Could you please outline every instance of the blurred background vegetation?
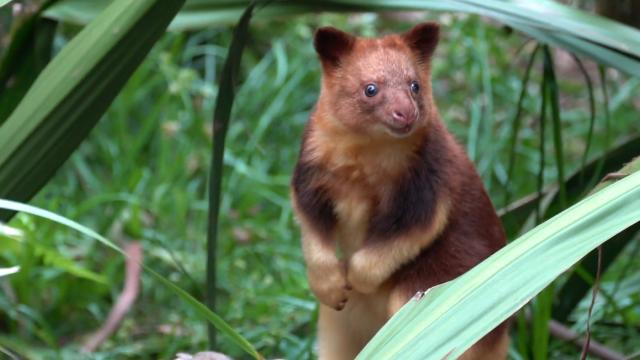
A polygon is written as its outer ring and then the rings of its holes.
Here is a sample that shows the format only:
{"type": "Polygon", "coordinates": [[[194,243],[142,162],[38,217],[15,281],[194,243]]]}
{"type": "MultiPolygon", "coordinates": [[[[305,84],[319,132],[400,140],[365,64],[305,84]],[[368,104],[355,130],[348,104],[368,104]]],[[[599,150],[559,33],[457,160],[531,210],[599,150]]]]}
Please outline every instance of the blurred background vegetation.
{"type": "MultiPolygon", "coordinates": [[[[310,41],[315,27],[328,24],[369,37],[404,30],[425,19],[442,23],[442,38],[433,63],[433,87],[442,117],[473,159],[497,208],[505,207],[505,191],[511,201],[538,191],[540,154],[546,154],[544,185],[551,185],[558,179],[550,130],[541,153],[539,128],[541,100],[542,56],[534,63],[522,107],[522,122],[512,176],[508,175],[511,135],[526,67],[536,42],[488,18],[458,13],[419,12],[406,14],[376,13],[338,14],[325,13],[253,21],[241,68],[242,85],[237,92],[227,139],[218,257],[218,313],[268,358],[313,359],[317,306],[306,282],[298,237],[288,197],[288,182],[298,152],[301,133],[319,91],[320,69],[310,41]]],[[[146,57],[92,133],[30,203],[76,220],[120,244],[141,242],[146,264],[200,299],[204,298],[207,214],[207,179],[212,141],[211,124],[218,79],[232,35],[229,26],[215,26],[206,30],[167,32],[146,57]]],[[[9,224],[25,232],[22,242],[0,235],[0,266],[21,265],[19,273],[0,279],[0,346],[8,355],[29,358],[170,358],[179,351],[195,352],[207,349],[206,324],[178,298],[143,274],[141,294],[117,332],[89,356],[78,351],[86,337],[103,324],[124,282],[124,257],[69,229],[20,213],[9,224]]],[[[584,73],[570,53],[554,48],[553,55],[561,105],[565,174],[580,170],[588,143],[588,159],[596,158],[621,143],[640,137],[640,79],[610,68],[604,69],[608,100],[602,92],[598,65],[583,57],[584,73]],[[592,141],[588,141],[591,111],[584,71],[591,77],[596,108],[592,141]]],[[[593,314],[592,338],[612,349],[629,355],[640,352],[640,241],[635,234],[605,273],[593,314]]],[[[17,1],[0,9],[0,58],[5,55],[17,23],[41,3],[37,1],[17,1]]],[[[528,329],[516,327],[510,355],[517,360],[533,358],[528,329]]],[[[581,350],[572,343],[551,337],[547,354],[549,359],[576,359],[581,350]]],[[[54,55],[82,28],[59,22],[49,38],[54,55]]],[[[565,320],[566,325],[581,335],[585,332],[589,296],[565,320]]],[[[216,350],[241,358],[243,353],[222,337],[216,350]]],[[[592,12],[596,4],[583,0],[572,5],[592,12]]]]}

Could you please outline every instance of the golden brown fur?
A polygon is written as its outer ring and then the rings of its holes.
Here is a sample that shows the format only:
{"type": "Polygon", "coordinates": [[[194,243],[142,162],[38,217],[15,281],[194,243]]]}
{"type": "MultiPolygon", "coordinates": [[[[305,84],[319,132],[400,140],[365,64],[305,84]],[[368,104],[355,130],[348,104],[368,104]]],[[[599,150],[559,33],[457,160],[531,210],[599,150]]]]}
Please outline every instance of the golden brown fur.
{"type": "MultiPolygon", "coordinates": [[[[375,39],[357,38],[332,28],[322,28],[316,34],[314,44],[322,62],[324,76],[319,100],[305,132],[301,153],[292,182],[292,201],[302,229],[302,243],[310,287],[320,302],[319,341],[320,358],[330,360],[353,359],[383,324],[416,292],[458,276],[500,248],[506,242],[498,218],[471,163],[441,122],[431,93],[430,74],[430,58],[438,39],[437,24],[420,24],[407,33],[375,39]]],[[[505,359],[508,340],[505,326],[500,326],[463,355],[463,359],[505,359]]]]}

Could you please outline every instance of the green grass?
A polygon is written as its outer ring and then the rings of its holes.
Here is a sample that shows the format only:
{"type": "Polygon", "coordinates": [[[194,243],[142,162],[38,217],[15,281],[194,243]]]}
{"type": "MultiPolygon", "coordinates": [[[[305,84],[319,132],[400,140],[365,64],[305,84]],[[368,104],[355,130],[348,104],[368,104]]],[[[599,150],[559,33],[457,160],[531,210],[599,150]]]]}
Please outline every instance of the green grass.
{"type": "MultiPolygon", "coordinates": [[[[215,85],[230,40],[227,28],[189,34],[167,34],[141,66],[88,139],[32,203],[71,218],[118,242],[142,241],[146,263],[202,300],[204,293],[207,209],[206,180],[211,143],[210,125],[216,92],[215,85]]],[[[266,356],[298,359],[313,358],[316,304],[308,288],[295,225],[288,199],[288,181],[297,155],[301,132],[319,91],[319,68],[310,41],[313,28],[324,23],[369,35],[406,29],[410,27],[366,14],[353,17],[324,15],[265,23],[255,22],[243,65],[244,83],[237,95],[228,136],[219,251],[217,312],[266,356]]],[[[524,108],[524,120],[519,139],[513,179],[506,179],[510,131],[530,47],[517,51],[526,39],[474,16],[442,15],[444,37],[434,59],[434,93],[444,120],[473,158],[495,204],[500,208],[506,185],[513,191],[512,199],[536,191],[539,158],[537,125],[541,94],[542,56],[534,66],[524,108]]],[[[0,238],[0,267],[21,264],[21,272],[12,276],[0,296],[1,346],[20,341],[18,348],[52,358],[76,356],[82,337],[101,325],[122,285],[124,262],[120,255],[67,229],[21,214],[11,224],[26,231],[23,243],[0,238]],[[108,283],[78,275],[79,271],[92,272],[108,283]]],[[[149,276],[144,274],[140,299],[115,336],[108,340],[94,357],[169,358],[178,351],[196,352],[206,349],[206,324],[149,276]]],[[[612,291],[619,314],[600,296],[593,317],[604,320],[593,329],[594,337],[627,354],[639,349],[640,300],[637,289],[639,265],[632,261],[637,239],[604,278],[603,288],[612,291]]],[[[586,86],[581,76],[558,69],[564,137],[565,173],[579,169],[589,124],[586,86]]],[[[611,71],[608,82],[611,101],[611,140],[639,133],[638,116],[640,81],[611,71]]],[[[598,111],[591,156],[600,154],[606,147],[601,93],[596,85],[598,111]]],[[[573,346],[554,341],[549,344],[550,359],[575,358],[578,351],[573,346]]],[[[545,185],[556,179],[551,132],[547,134],[545,185]]],[[[584,329],[587,303],[583,303],[571,319],[578,330],[584,329]]],[[[219,350],[242,359],[240,350],[221,338],[219,350]]]]}

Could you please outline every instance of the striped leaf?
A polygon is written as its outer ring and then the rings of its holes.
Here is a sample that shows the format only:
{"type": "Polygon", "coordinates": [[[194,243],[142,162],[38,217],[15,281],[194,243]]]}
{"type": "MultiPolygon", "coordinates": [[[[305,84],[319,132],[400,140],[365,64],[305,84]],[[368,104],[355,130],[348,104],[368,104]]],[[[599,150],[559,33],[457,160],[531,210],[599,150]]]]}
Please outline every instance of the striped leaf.
{"type": "MultiPolygon", "coordinates": [[[[636,172],[599,191],[538,226],[455,280],[430,289],[421,300],[413,300],[384,326],[359,355],[358,359],[397,359],[431,359],[456,358],[482,337],[513,314],[561,274],[599,245],[640,221],[640,172],[636,172]]],[[[640,158],[635,161],[640,164],[640,158]]]]}
{"type": "MultiPolygon", "coordinates": [[[[131,75],[166,28],[185,0],[116,0],[75,37],[50,63],[38,77],[33,85],[12,114],[0,127],[0,143],[3,150],[0,154],[0,197],[23,201],[29,200],[49,179],[86,137],[131,75]]],[[[0,220],[7,220],[12,213],[0,211],[0,220]]]]}

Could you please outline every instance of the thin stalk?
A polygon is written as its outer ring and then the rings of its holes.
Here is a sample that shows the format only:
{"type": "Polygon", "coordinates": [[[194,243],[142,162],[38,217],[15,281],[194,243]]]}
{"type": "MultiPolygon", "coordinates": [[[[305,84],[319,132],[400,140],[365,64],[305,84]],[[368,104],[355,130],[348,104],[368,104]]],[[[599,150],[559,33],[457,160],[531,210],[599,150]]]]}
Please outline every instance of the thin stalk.
{"type": "Polygon", "coordinates": [[[564,158],[563,151],[562,128],[561,118],[560,114],[559,95],[558,85],[555,73],[553,59],[549,48],[545,45],[544,50],[544,77],[547,78],[546,82],[551,108],[553,137],[557,170],[557,181],[559,189],[559,193],[560,205],[562,209],[567,207],[566,185],[564,179],[564,158]]]}
{"type": "Polygon", "coordinates": [[[538,198],[536,208],[536,222],[538,225],[541,221],[542,213],[540,206],[543,193],[544,185],[545,159],[545,131],[547,100],[547,76],[543,76],[540,88],[540,92],[542,96],[542,100],[540,110],[539,148],[539,171],[537,177],[537,186],[538,198]]]}
{"type": "MultiPolygon", "coordinates": [[[[215,311],[216,293],[216,269],[217,243],[219,231],[219,215],[223,174],[223,163],[226,137],[235,93],[235,86],[238,78],[241,60],[249,29],[249,24],[255,5],[254,0],[246,9],[235,27],[231,43],[220,80],[213,121],[213,142],[209,180],[209,209],[207,238],[206,279],[206,304],[211,311],[215,311]]],[[[209,348],[215,348],[216,328],[209,323],[208,330],[209,348]]]]}
{"type": "Polygon", "coordinates": [[[602,170],[604,166],[606,159],[606,155],[608,152],[610,144],[610,114],[609,97],[607,85],[606,74],[606,68],[601,65],[598,67],[599,73],[599,77],[603,99],[604,121],[605,134],[604,135],[604,155],[601,159],[597,165],[597,168],[592,179],[592,184],[596,184],[602,177],[602,170]]]}
{"type": "Polygon", "coordinates": [[[602,245],[597,248],[598,252],[596,278],[593,287],[591,300],[590,305],[588,311],[587,322],[586,339],[582,351],[581,356],[581,360],[586,360],[588,351],[591,338],[591,324],[590,326],[592,316],[593,308],[594,307],[600,283],[602,254],[602,245]]]}
{"type": "MultiPolygon", "coordinates": [[[[586,69],[583,63],[578,56],[572,53],[572,56],[579,68],[584,77],[588,92],[589,98],[589,107],[590,113],[589,128],[587,136],[585,149],[582,157],[581,168],[585,168],[588,157],[588,155],[592,142],[595,122],[596,114],[595,98],[592,80],[590,75],[586,69]]],[[[584,173],[582,173],[580,177],[580,183],[582,184],[584,181],[584,173]]]]}
{"type": "MultiPolygon", "coordinates": [[[[541,45],[536,45],[529,58],[529,60],[523,77],[521,90],[519,96],[515,115],[513,119],[512,131],[510,139],[509,156],[507,179],[511,180],[514,169],[516,154],[516,147],[518,136],[522,121],[522,116],[524,104],[524,100],[526,95],[531,71],[533,65],[538,51],[541,45]]],[[[503,203],[505,207],[509,205],[511,190],[509,187],[510,182],[508,180],[503,203]]]]}

